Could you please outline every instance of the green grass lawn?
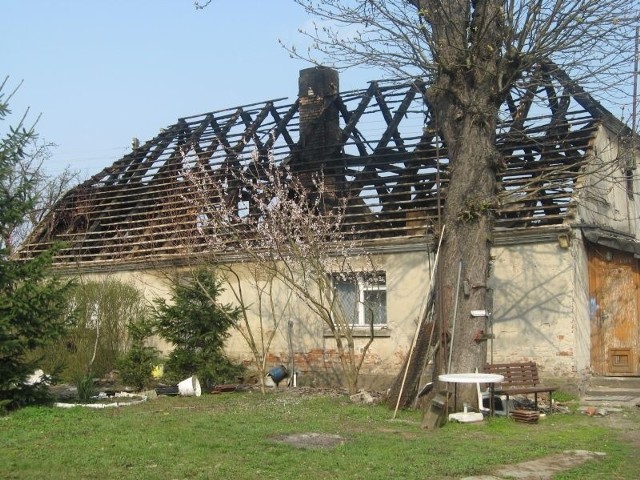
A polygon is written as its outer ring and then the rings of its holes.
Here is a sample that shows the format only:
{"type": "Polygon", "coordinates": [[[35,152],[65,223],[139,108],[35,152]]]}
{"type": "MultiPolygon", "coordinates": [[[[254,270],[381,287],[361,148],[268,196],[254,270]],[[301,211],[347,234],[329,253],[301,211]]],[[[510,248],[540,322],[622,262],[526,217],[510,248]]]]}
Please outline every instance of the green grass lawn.
{"type": "MultiPolygon", "coordinates": [[[[264,395],[257,393],[231,393],[194,398],[162,397],[137,406],[97,410],[82,408],[27,408],[0,419],[0,479],[152,478],[157,479],[209,478],[242,479],[416,479],[459,478],[471,475],[489,474],[496,467],[571,449],[583,449],[606,452],[607,456],[556,477],[563,479],[640,479],[640,456],[634,448],[619,438],[620,431],[607,429],[605,419],[578,414],[560,414],[545,418],[535,425],[521,424],[501,417],[475,425],[449,424],[435,431],[421,429],[419,412],[405,411],[392,420],[392,411],[383,406],[352,405],[347,397],[302,396],[288,392],[275,392],[264,395]],[[283,435],[307,432],[339,435],[346,440],[333,448],[298,448],[275,440],[283,435]]],[[[630,412],[630,421],[640,425],[638,412],[630,412]]]]}

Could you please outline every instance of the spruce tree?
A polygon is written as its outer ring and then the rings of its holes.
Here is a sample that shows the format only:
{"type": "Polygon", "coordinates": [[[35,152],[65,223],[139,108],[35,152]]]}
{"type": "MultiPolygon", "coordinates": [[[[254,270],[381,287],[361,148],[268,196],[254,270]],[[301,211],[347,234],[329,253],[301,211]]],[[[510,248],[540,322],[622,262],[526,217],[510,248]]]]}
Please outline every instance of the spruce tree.
{"type": "MultiPolygon", "coordinates": [[[[67,310],[66,293],[70,283],[50,275],[53,251],[45,252],[33,258],[23,260],[11,250],[10,234],[13,226],[27,215],[34,204],[34,179],[27,174],[20,175],[19,167],[36,137],[33,127],[25,127],[24,116],[17,126],[9,127],[0,140],[0,412],[46,399],[46,381],[27,382],[28,378],[38,367],[38,360],[33,353],[39,348],[56,339],[64,332],[66,323],[65,314],[67,310]]],[[[0,121],[4,121],[10,113],[8,101],[12,96],[3,94],[6,80],[0,86],[0,121]]]]}
{"type": "Polygon", "coordinates": [[[205,267],[192,271],[190,277],[176,280],[172,297],[168,303],[164,298],[156,299],[154,317],[156,332],[162,337],[173,344],[174,348],[170,354],[165,365],[165,373],[171,378],[178,380],[194,375],[198,376],[204,387],[209,388],[216,384],[234,381],[243,373],[241,366],[233,364],[225,355],[223,350],[225,339],[230,335],[229,330],[240,318],[241,312],[240,308],[229,304],[221,304],[218,299],[223,290],[222,283],[215,273],[205,267]]]}

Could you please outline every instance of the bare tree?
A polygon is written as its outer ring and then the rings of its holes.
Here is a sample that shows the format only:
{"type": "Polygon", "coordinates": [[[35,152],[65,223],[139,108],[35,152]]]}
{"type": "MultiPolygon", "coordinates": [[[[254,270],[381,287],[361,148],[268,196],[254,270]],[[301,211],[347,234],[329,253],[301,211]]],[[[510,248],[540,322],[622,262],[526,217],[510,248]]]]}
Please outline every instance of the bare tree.
{"type": "MultiPolygon", "coordinates": [[[[192,201],[198,212],[199,229],[208,237],[209,251],[215,252],[211,262],[221,263],[231,255],[239,259],[251,262],[259,276],[269,279],[270,287],[276,279],[303,302],[312,314],[321,320],[336,342],[336,348],[345,383],[351,393],[357,392],[359,372],[373,339],[373,314],[367,316],[371,321],[364,344],[357,349],[354,331],[357,330],[337,291],[338,283],[357,275],[373,283],[376,271],[370,258],[362,252],[359,244],[349,233],[342,230],[342,221],[347,199],[335,199],[335,192],[327,191],[321,171],[306,182],[292,174],[286,167],[278,166],[270,155],[260,155],[256,153],[244,168],[236,168],[214,173],[197,165],[183,174],[194,185],[192,201]]],[[[261,295],[273,301],[272,292],[261,289],[261,295]]],[[[264,353],[255,347],[254,355],[264,353]]]]}
{"type": "MultiPolygon", "coordinates": [[[[637,4],[620,0],[293,0],[317,19],[313,29],[301,32],[312,42],[307,52],[288,46],[293,56],[339,67],[376,66],[396,76],[420,76],[428,79],[425,101],[433,113],[432,126],[442,140],[449,160],[449,175],[443,219],[447,229],[440,254],[441,262],[437,298],[437,315],[442,334],[454,323],[454,311],[466,317],[456,333],[451,371],[472,371],[486,361],[486,345],[473,339],[484,327],[484,318],[467,318],[470,310],[485,309],[494,216],[500,205],[495,177],[504,164],[496,145],[496,131],[501,107],[515,84],[526,90],[538,73],[553,75],[560,72],[594,92],[599,92],[614,100],[624,93],[620,85],[629,80],[632,61],[637,4]],[[459,270],[465,290],[457,288],[459,270]]],[[[458,397],[465,402],[474,394],[469,390],[458,397]]],[[[443,372],[445,365],[436,365],[436,373],[443,372]]]]}
{"type": "MultiPolygon", "coordinates": [[[[77,182],[79,173],[67,168],[58,175],[47,174],[44,167],[45,163],[51,156],[51,148],[55,145],[40,140],[35,132],[35,128],[38,118],[31,124],[27,126],[28,109],[16,126],[7,135],[7,143],[12,143],[22,138],[27,139],[21,147],[22,154],[11,171],[7,171],[0,179],[0,187],[4,198],[14,198],[23,197],[27,189],[30,196],[29,201],[30,207],[26,215],[14,218],[11,222],[7,222],[0,236],[0,243],[11,252],[21,244],[33,227],[41,221],[47,212],[63,194],[77,182]]],[[[15,94],[19,86],[9,95],[9,99],[15,94]]]]}
{"type": "Polygon", "coordinates": [[[317,19],[312,30],[300,32],[312,42],[307,52],[300,52],[294,47],[286,46],[294,55],[319,63],[333,63],[340,67],[371,66],[382,68],[395,77],[419,76],[431,79],[433,87],[427,97],[453,95],[458,98],[458,107],[465,107],[471,100],[456,92],[463,86],[491,97],[494,103],[501,104],[513,83],[541,63],[552,62],[560,67],[574,80],[592,92],[605,92],[608,100],[629,97],[620,80],[629,81],[631,75],[634,29],[638,19],[638,3],[619,0],[381,0],[351,1],[341,0],[293,0],[317,19]]]}
{"type": "Polygon", "coordinates": [[[26,181],[33,185],[33,205],[27,215],[11,226],[3,240],[10,249],[15,249],[21,244],[33,228],[38,225],[52,206],[61,198],[66,191],[77,183],[79,178],[79,172],[66,167],[60,174],[52,175],[46,172],[44,165],[51,155],[51,144],[35,140],[31,143],[29,151],[13,174],[4,178],[2,187],[10,191],[15,191],[22,182],[26,181]]]}
{"type": "MultiPolygon", "coordinates": [[[[451,371],[472,371],[486,362],[486,343],[473,341],[476,334],[484,328],[484,318],[468,318],[468,311],[486,308],[486,288],[489,272],[494,216],[499,204],[496,176],[504,164],[496,146],[496,129],[501,108],[514,84],[526,85],[533,72],[544,71],[551,74],[560,69],[575,80],[593,89],[606,87],[608,96],[619,92],[620,79],[629,78],[635,17],[628,2],[621,0],[407,0],[329,1],[295,0],[319,20],[315,29],[305,33],[313,42],[313,51],[322,54],[316,61],[334,60],[339,66],[377,65],[396,75],[418,75],[428,77],[430,86],[425,92],[425,100],[434,115],[434,126],[446,146],[450,167],[444,218],[447,229],[442,248],[437,303],[438,323],[444,331],[454,323],[453,312],[466,316],[456,334],[451,371]],[[463,282],[471,287],[466,294],[456,287],[460,267],[463,282]]],[[[442,372],[446,366],[437,364],[436,373],[442,372]]],[[[293,54],[310,58],[292,49],[293,54]]]]}
{"type": "Polygon", "coordinates": [[[249,264],[241,267],[231,264],[218,264],[218,268],[242,310],[242,321],[236,323],[235,328],[240,334],[252,353],[252,362],[258,372],[261,390],[264,394],[266,385],[265,381],[269,368],[268,361],[274,339],[284,320],[290,318],[291,299],[293,295],[291,289],[283,295],[276,293],[277,278],[271,271],[263,271],[260,264],[249,264]],[[243,288],[243,284],[252,290],[255,295],[255,301],[251,301],[254,297],[243,288]]]}

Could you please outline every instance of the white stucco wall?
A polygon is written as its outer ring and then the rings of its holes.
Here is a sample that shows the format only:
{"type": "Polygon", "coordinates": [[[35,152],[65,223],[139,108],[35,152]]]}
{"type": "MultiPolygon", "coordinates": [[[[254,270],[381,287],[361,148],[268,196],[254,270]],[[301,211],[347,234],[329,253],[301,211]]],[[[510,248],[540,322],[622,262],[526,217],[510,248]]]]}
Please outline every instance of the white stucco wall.
{"type": "Polygon", "coordinates": [[[640,210],[640,200],[637,195],[640,191],[640,180],[637,174],[637,169],[633,171],[633,195],[630,196],[625,171],[631,151],[620,148],[620,144],[614,135],[604,127],[600,125],[596,138],[592,141],[593,149],[588,169],[588,174],[581,176],[576,191],[577,215],[576,223],[599,226],[628,234],[638,239],[638,214],[640,210]]]}
{"type": "Polygon", "coordinates": [[[589,280],[587,250],[586,251],[580,231],[575,231],[575,241],[573,244],[570,252],[573,259],[573,319],[575,342],[575,367],[577,378],[581,387],[586,378],[591,372],[591,340],[589,302],[589,280]]]}
{"type": "MultiPolygon", "coordinates": [[[[569,249],[561,248],[557,241],[553,241],[493,247],[492,254],[494,261],[490,284],[494,291],[493,329],[496,339],[488,344],[493,346],[493,363],[535,360],[540,366],[542,377],[571,377],[577,380],[589,371],[589,333],[587,260],[579,238],[574,238],[569,249]]],[[[362,369],[362,379],[379,378],[378,387],[394,378],[411,346],[422,306],[427,294],[434,259],[425,250],[373,255],[372,259],[376,269],[386,272],[388,325],[372,343],[362,369]]],[[[283,309],[281,304],[276,310],[276,315],[281,315],[277,332],[270,349],[269,365],[289,362],[288,321],[292,322],[292,341],[297,367],[311,377],[313,370],[326,369],[324,381],[336,380],[339,370],[335,350],[335,340],[326,333],[323,323],[293,296],[290,308],[283,309]]],[[[150,270],[114,273],[110,276],[130,283],[143,291],[149,302],[160,296],[169,297],[171,288],[166,272],[158,273],[150,270]]],[[[249,275],[240,268],[243,292],[254,334],[259,334],[258,319],[258,300],[249,275]]],[[[253,356],[239,332],[233,331],[226,345],[227,352],[236,360],[249,361],[253,356]]],[[[227,287],[221,299],[222,303],[237,303],[231,288],[227,287]]],[[[279,303],[286,299],[283,285],[276,287],[279,303]]],[[[265,332],[274,329],[272,318],[266,313],[265,332]]],[[[358,352],[368,339],[356,338],[358,352]]],[[[156,346],[168,352],[169,345],[156,341],[156,346]]],[[[492,360],[490,350],[487,361],[492,360]]]]}
{"type": "MultiPolygon", "coordinates": [[[[494,261],[490,284],[494,290],[493,330],[496,338],[493,342],[493,362],[512,362],[532,360],[539,364],[541,377],[569,379],[576,384],[589,372],[590,358],[590,329],[588,311],[588,282],[586,254],[579,237],[573,239],[569,248],[562,248],[556,240],[552,241],[493,247],[492,254],[494,261]]],[[[433,259],[424,252],[404,252],[374,256],[375,268],[386,271],[387,285],[388,329],[383,332],[389,336],[379,337],[373,342],[362,370],[363,376],[394,378],[412,344],[421,307],[427,293],[433,259]]],[[[327,362],[323,365],[330,369],[330,351],[335,349],[335,339],[323,334],[323,325],[298,304],[293,314],[293,341],[295,354],[307,354],[311,362],[320,360],[320,355],[327,362]]],[[[288,360],[288,348],[285,322],[271,349],[274,355],[288,360]]],[[[236,355],[240,352],[247,358],[249,353],[242,339],[235,332],[228,345],[228,351],[236,355]]],[[[363,346],[367,339],[359,338],[356,342],[358,347],[363,346]]],[[[491,350],[486,361],[491,361],[491,350]]]]}
{"type": "MultiPolygon", "coordinates": [[[[386,277],[387,301],[387,326],[376,330],[376,337],[369,349],[361,371],[362,377],[394,377],[411,345],[422,305],[426,296],[433,259],[428,255],[425,247],[424,251],[411,251],[398,254],[378,254],[371,257],[375,270],[385,271],[386,277]]],[[[289,362],[290,352],[288,341],[288,322],[292,321],[291,338],[298,369],[309,372],[313,369],[316,374],[322,374],[321,369],[326,369],[329,376],[337,374],[336,340],[328,333],[323,322],[300,301],[294,297],[290,308],[284,309],[281,303],[277,310],[283,315],[270,349],[270,364],[289,362]]],[[[251,352],[241,334],[235,330],[227,342],[226,351],[237,360],[251,359],[251,352]]],[[[248,312],[254,332],[259,332],[258,300],[249,282],[250,274],[243,283],[247,303],[250,307],[248,312]]],[[[361,352],[368,339],[365,335],[355,339],[357,353],[361,352]]],[[[222,301],[234,301],[232,291],[228,289],[222,301]]],[[[280,285],[277,298],[284,299],[286,289],[280,285]]],[[[274,329],[272,319],[266,314],[268,330],[274,329]]]]}
{"type": "Polygon", "coordinates": [[[574,376],[588,366],[588,347],[584,345],[588,338],[588,317],[585,313],[586,299],[582,277],[586,266],[578,245],[574,244],[570,249],[562,249],[557,242],[540,243],[495,247],[492,251],[494,258],[494,270],[490,283],[494,291],[493,327],[495,336],[493,343],[493,363],[533,360],[539,364],[541,376],[546,377],[574,376]]]}
{"type": "MultiPolygon", "coordinates": [[[[393,378],[399,369],[412,343],[422,305],[427,295],[433,259],[424,246],[415,251],[415,247],[403,252],[371,255],[374,270],[384,271],[386,275],[387,303],[387,326],[376,330],[376,338],[370,347],[361,371],[363,379],[380,377],[383,384],[393,378]]],[[[310,377],[312,370],[321,383],[325,381],[335,381],[339,374],[339,364],[335,352],[335,340],[327,331],[323,322],[294,295],[287,304],[287,288],[280,284],[274,286],[275,314],[278,318],[277,325],[268,309],[268,298],[264,297],[262,314],[264,333],[276,330],[269,352],[268,365],[272,366],[281,363],[288,363],[290,356],[288,323],[292,321],[291,338],[298,371],[310,377]]],[[[176,271],[157,271],[151,270],[127,271],[87,275],[83,278],[90,279],[110,277],[130,284],[142,291],[146,299],[150,302],[159,297],[168,298],[171,294],[170,278],[176,271]]],[[[254,336],[260,337],[259,302],[254,281],[246,265],[234,265],[234,270],[240,275],[244,304],[248,306],[247,313],[254,336]]],[[[225,347],[228,354],[236,360],[248,363],[254,357],[240,332],[233,329],[225,347]]],[[[220,299],[221,303],[239,304],[229,283],[220,299]]],[[[151,343],[165,352],[170,351],[171,346],[156,337],[151,343]]],[[[361,352],[368,339],[364,336],[355,339],[357,352],[361,352]]],[[[357,264],[358,260],[352,259],[352,263],[357,264]]],[[[235,292],[239,291],[235,282],[235,292]]]]}

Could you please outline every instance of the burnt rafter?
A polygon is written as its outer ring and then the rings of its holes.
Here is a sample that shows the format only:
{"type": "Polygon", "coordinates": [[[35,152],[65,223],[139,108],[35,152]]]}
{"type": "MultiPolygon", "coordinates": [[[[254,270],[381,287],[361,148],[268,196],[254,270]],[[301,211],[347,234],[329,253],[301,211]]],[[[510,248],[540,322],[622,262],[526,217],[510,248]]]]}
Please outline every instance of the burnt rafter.
{"type": "Polygon", "coordinates": [[[399,151],[403,152],[406,151],[404,141],[401,136],[398,129],[400,123],[407,114],[409,108],[414,100],[417,93],[424,93],[424,88],[422,83],[415,82],[410,84],[409,88],[404,95],[403,99],[393,114],[380,90],[376,92],[376,98],[381,112],[387,124],[387,128],[380,138],[375,150],[379,151],[386,148],[390,140],[394,140],[399,151]]]}
{"type": "MultiPolygon", "coordinates": [[[[366,89],[338,93],[335,83],[328,83],[326,96],[317,93],[322,84],[301,85],[301,96],[293,104],[277,99],[183,118],[68,193],[32,233],[22,249],[24,255],[43,250],[60,239],[68,243],[56,258],[59,263],[82,261],[91,264],[109,261],[141,262],[147,259],[176,260],[189,249],[206,248],[206,217],[194,201],[194,172],[222,187],[208,201],[231,203],[237,212],[253,215],[253,188],[238,184],[239,176],[255,179],[256,185],[268,181],[268,161],[308,180],[309,189],[315,174],[321,171],[328,195],[345,199],[344,229],[363,238],[418,237],[436,229],[446,197],[449,159],[429,106],[424,99],[425,82],[414,80],[405,82],[372,81],[366,89]]],[[[611,121],[611,115],[551,63],[538,67],[513,86],[503,107],[497,133],[497,147],[503,157],[503,168],[498,175],[501,205],[497,213],[497,228],[533,228],[565,223],[574,201],[573,192],[600,121],[611,121]]]]}
{"type": "MultiPolygon", "coordinates": [[[[370,83],[369,87],[363,95],[357,107],[351,112],[340,97],[337,101],[339,110],[343,117],[346,123],[342,129],[342,134],[341,143],[345,144],[350,137],[362,138],[356,126],[373,98],[378,87],[378,83],[374,81],[370,83]]],[[[367,150],[361,150],[362,142],[358,142],[359,150],[362,152],[367,150]]]]}
{"type": "Polygon", "coordinates": [[[264,145],[265,149],[273,149],[276,139],[281,137],[285,140],[287,148],[292,151],[295,147],[295,142],[287,129],[287,126],[298,112],[299,107],[299,103],[296,101],[286,112],[282,117],[280,113],[272,103],[270,113],[274,120],[275,124],[269,132],[269,138],[264,145]]]}

